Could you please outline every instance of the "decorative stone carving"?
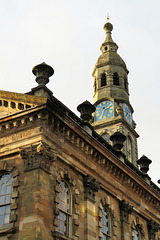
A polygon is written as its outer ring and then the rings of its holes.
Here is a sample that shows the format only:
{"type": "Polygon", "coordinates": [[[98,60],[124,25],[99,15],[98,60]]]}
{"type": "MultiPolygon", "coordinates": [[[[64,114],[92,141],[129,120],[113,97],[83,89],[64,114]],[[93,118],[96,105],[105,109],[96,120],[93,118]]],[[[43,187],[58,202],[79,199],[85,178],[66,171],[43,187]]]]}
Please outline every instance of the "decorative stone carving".
{"type": "Polygon", "coordinates": [[[124,115],[123,108],[122,107],[118,105],[118,108],[117,106],[116,111],[117,115],[123,116],[124,115]]]}
{"type": "Polygon", "coordinates": [[[138,229],[140,233],[140,237],[142,237],[139,239],[143,239],[141,240],[145,239],[145,237],[144,226],[140,223],[139,218],[140,217],[136,217],[133,221],[131,225],[132,231],[132,237],[136,236],[135,235],[134,230],[137,230],[138,229]]]}
{"type": "Polygon", "coordinates": [[[151,240],[155,240],[156,238],[156,231],[157,233],[160,227],[159,224],[152,220],[148,220],[148,225],[147,223],[148,229],[149,239],[151,240]]]}
{"type": "Polygon", "coordinates": [[[84,186],[85,200],[90,199],[88,200],[95,201],[95,192],[98,192],[99,188],[100,190],[100,185],[98,181],[95,180],[97,179],[92,178],[92,177],[88,175],[84,177],[84,186]]]}
{"type": "Polygon", "coordinates": [[[20,153],[22,157],[25,161],[25,171],[29,171],[35,169],[40,168],[48,172],[50,171],[50,167],[52,162],[56,160],[56,154],[46,143],[42,142],[40,142],[39,145],[31,145],[31,147],[24,149],[22,149],[20,153]]]}
{"type": "Polygon", "coordinates": [[[137,159],[137,164],[140,165],[140,172],[141,170],[144,174],[148,174],[147,173],[149,169],[149,165],[153,162],[144,155],[138,160],[137,159]]]}
{"type": "Polygon", "coordinates": [[[87,121],[87,122],[92,118],[92,114],[95,110],[96,109],[94,105],[93,105],[88,101],[86,99],[86,101],[79,105],[78,105],[77,109],[80,113],[81,114],[81,118],[83,121],[87,121]]]}
{"type": "Polygon", "coordinates": [[[128,223],[129,222],[128,218],[129,214],[131,214],[133,211],[133,206],[132,206],[124,200],[122,200],[122,202],[121,200],[119,204],[120,208],[120,215],[121,221],[126,221],[128,223]]]}
{"type": "Polygon", "coordinates": [[[118,131],[114,133],[110,138],[110,139],[113,143],[113,147],[114,147],[116,151],[120,151],[122,149],[124,141],[126,140],[126,136],[120,132],[118,132],[118,131]]]}
{"type": "Polygon", "coordinates": [[[36,82],[40,85],[45,86],[49,81],[49,77],[53,75],[54,73],[54,71],[52,67],[48,65],[44,62],[40,64],[35,66],[32,70],[33,73],[36,77],[36,82]]]}

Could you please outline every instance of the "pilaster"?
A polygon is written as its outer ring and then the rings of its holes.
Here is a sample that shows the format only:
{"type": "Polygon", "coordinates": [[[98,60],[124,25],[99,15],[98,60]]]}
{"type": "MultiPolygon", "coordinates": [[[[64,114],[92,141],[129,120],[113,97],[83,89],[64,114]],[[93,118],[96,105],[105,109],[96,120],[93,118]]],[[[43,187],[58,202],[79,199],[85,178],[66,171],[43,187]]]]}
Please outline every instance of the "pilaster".
{"type": "Polygon", "coordinates": [[[158,232],[159,228],[159,224],[152,220],[149,220],[147,224],[148,230],[148,234],[149,240],[156,240],[156,232],[158,232]]]}
{"type": "Polygon", "coordinates": [[[21,150],[21,156],[24,161],[24,185],[23,187],[22,198],[21,215],[19,227],[19,233],[20,239],[28,239],[32,240],[39,239],[37,240],[46,239],[51,239],[51,233],[50,229],[51,223],[51,215],[52,215],[50,199],[50,167],[52,162],[56,160],[56,155],[52,151],[52,150],[48,145],[41,141],[39,144],[32,145],[28,147],[21,150]]]}
{"type": "Polygon", "coordinates": [[[95,192],[99,192],[98,191],[100,187],[99,183],[93,178],[88,175],[84,177],[84,184],[85,202],[85,230],[84,228],[85,234],[85,240],[95,240],[97,239],[96,228],[96,220],[95,216],[96,212],[95,205],[95,192]]]}
{"type": "Polygon", "coordinates": [[[133,206],[132,206],[124,200],[123,200],[119,202],[120,212],[121,228],[121,240],[130,240],[129,225],[129,214],[131,214],[133,210],[133,206]]]}

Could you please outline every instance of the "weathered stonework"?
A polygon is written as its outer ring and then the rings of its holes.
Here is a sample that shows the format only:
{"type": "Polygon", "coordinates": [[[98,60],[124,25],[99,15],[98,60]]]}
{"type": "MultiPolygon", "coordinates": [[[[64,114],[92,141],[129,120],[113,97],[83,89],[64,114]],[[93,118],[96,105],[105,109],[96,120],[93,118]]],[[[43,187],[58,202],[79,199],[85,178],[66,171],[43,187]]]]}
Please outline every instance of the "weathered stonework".
{"type": "MultiPolygon", "coordinates": [[[[160,239],[160,189],[150,179],[146,180],[143,173],[137,167],[137,140],[138,135],[135,130],[135,122],[129,123],[126,118],[134,111],[129,103],[128,80],[127,76],[128,71],[124,62],[116,52],[118,47],[115,43],[106,39],[101,47],[102,53],[93,72],[94,78],[94,91],[95,105],[99,103],[102,99],[106,100],[111,99],[114,103],[114,117],[103,119],[97,124],[93,119],[89,120],[91,115],[79,118],[57,99],[53,96],[51,91],[45,86],[54,71],[51,67],[44,63],[38,65],[33,69],[38,85],[26,94],[19,94],[0,91],[0,176],[9,172],[14,179],[12,186],[13,187],[9,227],[4,229],[0,221],[0,239],[25,240],[61,240],[100,240],[105,231],[102,234],[102,209],[105,208],[110,212],[111,228],[108,238],[115,240],[133,240],[138,228],[141,240],[155,240],[160,239]],[[127,155],[128,147],[125,143],[122,151],[114,149],[103,137],[106,133],[111,135],[117,131],[123,133],[132,143],[132,161],[127,155]],[[69,231],[59,231],[60,221],[59,213],[64,211],[60,207],[60,202],[66,204],[72,210],[63,214],[69,218],[68,225],[69,231]],[[60,188],[65,182],[70,190],[69,198],[63,199],[60,188]],[[131,111],[124,117],[123,103],[127,104],[131,111]],[[113,76],[115,71],[119,74],[118,85],[114,84],[113,76]],[[101,86],[101,74],[105,74],[105,79],[106,86],[101,86]]],[[[111,33],[112,25],[108,22],[105,26],[111,33]]],[[[67,221],[63,218],[64,229],[67,221]]],[[[102,113],[110,107],[103,108],[102,113]]],[[[92,111],[95,108],[89,104],[92,111]]],[[[0,211],[2,210],[0,203],[0,211]]]]}
{"type": "Polygon", "coordinates": [[[128,202],[127,204],[125,200],[121,200],[123,201],[120,201],[119,206],[120,204],[120,215],[121,221],[124,221],[128,223],[129,223],[128,219],[129,221],[129,213],[130,215],[133,211],[133,206],[131,206],[128,202]]]}
{"type": "Polygon", "coordinates": [[[84,189],[85,197],[86,201],[88,199],[94,202],[95,200],[95,192],[99,192],[97,191],[101,188],[100,187],[99,183],[96,180],[92,178],[88,175],[84,177],[84,189]]]}
{"type": "Polygon", "coordinates": [[[158,232],[160,227],[158,223],[152,220],[148,220],[148,226],[147,224],[148,228],[149,238],[151,240],[155,240],[156,238],[156,232],[158,232]]]}
{"type": "Polygon", "coordinates": [[[50,167],[52,162],[56,160],[56,155],[53,151],[48,145],[43,142],[40,142],[39,145],[34,145],[36,146],[30,145],[32,146],[26,149],[22,149],[20,153],[22,157],[25,161],[24,160],[25,167],[25,171],[28,171],[33,170],[39,168],[40,168],[48,172],[50,172],[50,167]]]}

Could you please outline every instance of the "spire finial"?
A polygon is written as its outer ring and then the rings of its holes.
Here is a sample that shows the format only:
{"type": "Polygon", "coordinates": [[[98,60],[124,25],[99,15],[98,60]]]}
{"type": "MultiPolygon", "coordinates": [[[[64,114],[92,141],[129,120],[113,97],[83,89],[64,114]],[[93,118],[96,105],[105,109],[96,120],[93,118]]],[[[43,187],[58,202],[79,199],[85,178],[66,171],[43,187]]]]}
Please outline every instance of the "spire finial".
{"type": "Polygon", "coordinates": [[[104,31],[105,29],[106,33],[108,32],[109,33],[110,31],[110,34],[113,29],[113,25],[109,22],[110,18],[108,10],[107,12],[107,22],[104,26],[104,31]]]}

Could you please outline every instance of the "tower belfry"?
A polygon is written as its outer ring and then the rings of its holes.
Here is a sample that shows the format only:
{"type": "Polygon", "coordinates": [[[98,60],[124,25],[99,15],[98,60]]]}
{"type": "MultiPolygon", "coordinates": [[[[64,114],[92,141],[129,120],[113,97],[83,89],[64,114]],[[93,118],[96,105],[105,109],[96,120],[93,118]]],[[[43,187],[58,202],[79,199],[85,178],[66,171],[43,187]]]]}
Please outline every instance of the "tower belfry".
{"type": "Polygon", "coordinates": [[[100,48],[102,53],[98,59],[95,65],[92,75],[94,78],[94,104],[96,108],[93,125],[95,130],[105,139],[110,143],[110,136],[117,131],[123,133],[126,137],[126,141],[123,150],[125,154],[127,159],[135,165],[138,157],[137,154],[137,137],[140,136],[136,133],[135,128],[136,124],[133,120],[132,114],[134,112],[129,100],[128,75],[129,72],[124,61],[117,52],[119,46],[113,41],[112,36],[113,25],[109,21],[109,17],[107,17],[107,23],[103,26],[106,33],[106,37],[100,48]]]}

